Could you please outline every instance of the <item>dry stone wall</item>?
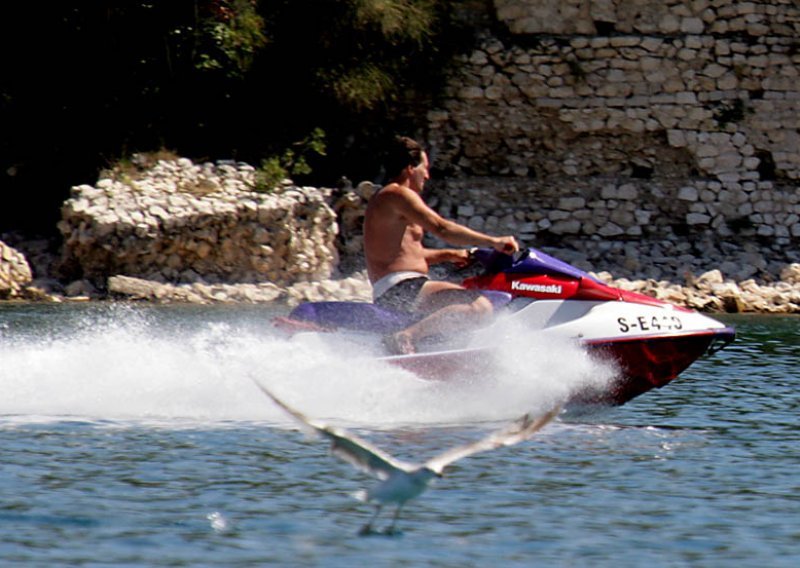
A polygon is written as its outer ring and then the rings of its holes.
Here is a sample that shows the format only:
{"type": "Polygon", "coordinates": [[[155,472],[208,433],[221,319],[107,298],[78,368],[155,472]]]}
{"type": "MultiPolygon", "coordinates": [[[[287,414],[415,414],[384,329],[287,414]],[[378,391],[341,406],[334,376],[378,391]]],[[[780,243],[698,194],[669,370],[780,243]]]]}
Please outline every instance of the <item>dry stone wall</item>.
{"type": "MultiPolygon", "coordinates": [[[[230,231],[232,225],[250,225],[250,205],[231,210],[232,197],[246,201],[256,199],[246,186],[253,168],[239,163],[234,170],[211,164],[196,166],[187,160],[160,163],[134,180],[101,180],[96,187],[80,186],[65,204],[62,228],[71,244],[64,261],[86,273],[97,272],[92,281],[82,278],[63,285],[45,276],[53,264],[43,242],[18,241],[33,260],[39,277],[31,281],[31,271],[21,252],[0,242],[0,298],[54,301],[76,301],[110,297],[161,302],[218,303],[247,303],[280,302],[293,305],[303,301],[334,300],[370,301],[372,291],[363,268],[361,222],[366,204],[378,187],[368,182],[338,190],[286,187],[274,195],[286,199],[261,203],[267,211],[276,208],[297,213],[298,203],[312,204],[301,216],[315,224],[327,246],[305,250],[305,259],[319,253],[308,266],[327,267],[337,247],[344,261],[330,279],[324,267],[312,277],[295,266],[283,268],[284,274],[270,277],[270,271],[254,276],[247,252],[258,255],[264,242],[251,239],[256,233],[230,231]],[[202,227],[218,227],[218,239],[237,239],[233,247],[244,251],[226,262],[240,263],[237,270],[222,271],[214,264],[208,272],[199,275],[200,266],[178,273],[174,266],[193,263],[197,246],[174,247],[174,242],[189,242],[198,229],[187,213],[201,208],[210,216],[202,227]],[[142,219],[157,215],[164,223],[160,230],[150,231],[151,223],[138,222],[139,235],[131,235],[128,218],[142,219]],[[170,211],[169,219],[157,213],[175,206],[174,193],[169,188],[201,198],[170,211]],[[168,263],[169,256],[151,251],[169,249],[186,259],[168,263]],[[329,215],[336,212],[339,234],[334,244],[329,215]],[[115,249],[127,255],[125,262],[114,259],[115,249]],[[147,195],[148,199],[131,199],[132,192],[147,195]],[[140,257],[130,256],[132,250],[147,253],[140,257]],[[230,274],[247,274],[247,282],[230,274]],[[355,269],[341,273],[343,263],[355,269]],[[153,193],[142,187],[160,187],[153,193]],[[118,236],[127,235],[123,244],[118,236]]],[[[736,273],[737,282],[722,274],[729,266],[704,270],[720,261],[706,250],[697,258],[693,243],[655,242],[644,248],[614,239],[597,243],[604,246],[596,275],[609,283],[703,311],[746,311],[796,314],[800,309],[800,264],[779,265],[778,283],[768,284],[744,277],[764,268],[773,270],[759,249],[750,250],[733,267],[750,266],[749,271],[736,273]],[[689,265],[683,285],[679,279],[657,280],[645,263],[637,264],[643,258],[675,260],[689,265]],[[623,278],[630,271],[635,279],[623,278]],[[700,269],[695,276],[692,263],[700,269]]],[[[488,230],[496,229],[523,236],[537,225],[511,209],[502,217],[474,215],[477,208],[486,205],[500,212],[507,188],[496,191],[465,189],[456,203],[434,198],[437,208],[452,208],[472,224],[488,230]]],[[[589,262],[574,243],[562,242],[548,251],[579,265],[589,262]]],[[[282,226],[297,227],[293,215],[283,214],[279,223],[268,222],[266,228],[279,233],[282,226]]],[[[606,187],[621,201],[635,197],[630,187],[606,187]]],[[[293,246],[272,246],[274,256],[279,249],[288,258],[299,258],[293,246]]],[[[465,273],[449,274],[437,265],[437,277],[460,280],[465,273]]],[[[271,258],[271,266],[285,266],[286,258],[271,258]]]]}
{"type": "Polygon", "coordinates": [[[195,164],[183,158],[159,162],[136,179],[100,179],[95,186],[83,185],[73,188],[71,198],[64,203],[59,228],[64,238],[62,268],[72,279],[84,278],[102,287],[109,276],[120,275],[159,282],[190,283],[267,282],[278,285],[329,278],[337,263],[336,238],[336,215],[326,202],[324,191],[287,185],[271,193],[253,192],[254,167],[240,163],[195,164]]]}
{"type": "Polygon", "coordinates": [[[475,50],[462,56],[440,106],[429,111],[427,139],[437,165],[449,179],[437,192],[443,203],[459,203],[464,186],[502,195],[502,199],[479,199],[461,220],[517,217],[530,234],[544,240],[570,238],[633,241],[652,239],[707,241],[792,250],[800,235],[800,79],[800,6],[796,1],[668,0],[495,0],[496,15],[507,33],[485,34],[475,50]]]}

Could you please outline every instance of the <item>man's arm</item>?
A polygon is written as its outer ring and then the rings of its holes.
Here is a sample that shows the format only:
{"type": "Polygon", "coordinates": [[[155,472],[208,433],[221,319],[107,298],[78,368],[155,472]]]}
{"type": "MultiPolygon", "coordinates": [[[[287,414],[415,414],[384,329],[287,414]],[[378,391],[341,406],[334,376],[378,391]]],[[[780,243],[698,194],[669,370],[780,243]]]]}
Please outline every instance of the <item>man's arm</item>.
{"type": "Polygon", "coordinates": [[[426,262],[430,265],[438,264],[446,262],[450,262],[460,267],[466,266],[469,262],[469,251],[466,249],[435,249],[425,248],[424,251],[426,262]]]}
{"type": "Polygon", "coordinates": [[[400,188],[398,195],[398,205],[400,213],[407,218],[409,222],[417,224],[435,236],[450,244],[464,246],[473,245],[490,247],[496,250],[510,254],[519,250],[519,246],[513,236],[506,236],[494,237],[474,230],[442,217],[427,205],[417,193],[407,188],[400,188]]]}

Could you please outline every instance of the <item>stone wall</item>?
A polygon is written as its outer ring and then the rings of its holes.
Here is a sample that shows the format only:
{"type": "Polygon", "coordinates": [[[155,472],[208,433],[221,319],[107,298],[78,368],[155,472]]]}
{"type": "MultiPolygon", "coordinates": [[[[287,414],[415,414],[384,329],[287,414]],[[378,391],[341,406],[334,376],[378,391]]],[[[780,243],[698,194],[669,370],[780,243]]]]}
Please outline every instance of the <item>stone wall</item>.
{"type": "Polygon", "coordinates": [[[740,33],[755,37],[774,35],[791,36],[797,33],[798,9],[795,0],[763,0],[747,1],[725,0],[494,0],[497,17],[515,34],[573,34],[594,35],[612,32],[657,35],[709,33],[719,35],[740,33]]]}
{"type": "Polygon", "coordinates": [[[534,180],[483,178],[452,179],[437,183],[430,202],[443,214],[471,227],[493,234],[513,234],[525,244],[540,248],[587,271],[610,271],[617,277],[683,282],[688,274],[699,274],[714,268],[720,269],[726,277],[738,282],[752,278],[765,282],[775,282],[789,263],[800,262],[798,251],[773,242],[761,242],[757,239],[726,239],[686,224],[683,218],[692,216],[691,210],[695,203],[702,202],[695,184],[683,185],[677,181],[665,182],[638,180],[601,179],[563,180],[556,184],[534,180]]]}
{"type": "Polygon", "coordinates": [[[527,232],[540,238],[611,239],[624,242],[651,239],[706,241],[791,250],[800,236],[800,79],[800,5],[792,0],[737,2],[730,0],[495,0],[496,16],[506,32],[484,35],[477,49],[462,56],[440,105],[429,112],[427,140],[436,164],[450,180],[438,188],[442,203],[457,203],[463,186],[502,193],[502,199],[479,199],[460,219],[518,216],[527,232]]]}
{"type": "Polygon", "coordinates": [[[95,186],[83,185],[73,188],[71,198],[64,203],[59,228],[64,237],[62,271],[68,279],[84,278],[104,288],[107,277],[121,275],[160,282],[185,283],[269,282],[276,285],[329,278],[337,263],[336,238],[336,216],[325,200],[325,192],[318,189],[284,186],[271,193],[258,193],[253,190],[254,167],[241,163],[195,164],[186,158],[161,162],[133,177],[103,178],[95,186]]]}

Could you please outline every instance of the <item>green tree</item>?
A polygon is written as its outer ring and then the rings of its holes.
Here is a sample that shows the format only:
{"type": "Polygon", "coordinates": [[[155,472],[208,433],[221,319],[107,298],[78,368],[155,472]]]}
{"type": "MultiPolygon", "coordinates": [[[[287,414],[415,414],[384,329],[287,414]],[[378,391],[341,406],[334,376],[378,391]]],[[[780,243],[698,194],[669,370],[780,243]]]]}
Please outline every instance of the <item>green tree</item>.
{"type": "Polygon", "coordinates": [[[20,198],[23,207],[0,209],[0,231],[24,225],[55,227],[60,206],[72,185],[95,181],[98,172],[124,156],[165,148],[195,159],[235,158],[257,164],[273,156],[286,157],[286,150],[319,128],[325,133],[327,152],[305,154],[302,171],[314,171],[304,182],[330,183],[343,174],[364,179],[373,175],[380,141],[393,132],[413,133],[438,87],[450,48],[458,48],[461,36],[451,17],[456,0],[93,0],[63,0],[43,10],[38,3],[14,2],[5,7],[0,49],[5,54],[0,85],[0,192],[20,198]]]}
{"type": "Polygon", "coordinates": [[[310,111],[271,121],[270,128],[281,132],[284,140],[298,140],[318,126],[326,132],[329,150],[326,162],[312,164],[315,172],[329,181],[345,173],[351,176],[374,177],[382,142],[394,133],[414,134],[422,124],[425,113],[442,85],[443,74],[453,52],[472,39],[472,31],[454,19],[456,1],[442,0],[263,0],[261,10],[269,43],[256,64],[261,78],[273,77],[275,81],[263,98],[271,108],[286,109],[294,104],[310,111]]]}
{"type": "Polygon", "coordinates": [[[240,77],[249,70],[257,54],[268,43],[264,31],[264,20],[257,10],[258,6],[257,0],[228,0],[209,3],[205,16],[200,23],[202,49],[198,53],[197,67],[201,69],[223,70],[231,76],[240,77]]]}

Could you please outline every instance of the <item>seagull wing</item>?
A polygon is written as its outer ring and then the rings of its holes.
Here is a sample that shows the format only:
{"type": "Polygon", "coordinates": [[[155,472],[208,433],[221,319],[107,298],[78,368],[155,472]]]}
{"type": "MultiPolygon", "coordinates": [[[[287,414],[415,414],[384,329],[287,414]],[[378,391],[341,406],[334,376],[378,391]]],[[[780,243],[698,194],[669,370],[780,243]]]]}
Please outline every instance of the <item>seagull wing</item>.
{"type": "Polygon", "coordinates": [[[534,420],[529,413],[522,416],[503,429],[493,433],[475,442],[453,448],[427,461],[425,466],[439,475],[447,466],[456,461],[474,454],[512,445],[527,440],[552,420],[560,413],[562,406],[560,404],[534,420]]]}
{"type": "Polygon", "coordinates": [[[309,418],[297,410],[289,406],[256,381],[254,380],[257,387],[276,404],[296,419],[308,430],[327,439],[331,442],[331,453],[362,471],[383,480],[399,471],[410,472],[413,467],[398,460],[385,452],[345,430],[328,425],[323,422],[309,418]]]}

